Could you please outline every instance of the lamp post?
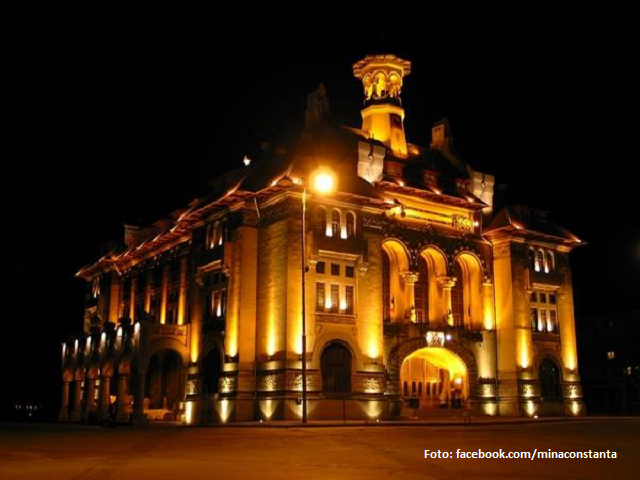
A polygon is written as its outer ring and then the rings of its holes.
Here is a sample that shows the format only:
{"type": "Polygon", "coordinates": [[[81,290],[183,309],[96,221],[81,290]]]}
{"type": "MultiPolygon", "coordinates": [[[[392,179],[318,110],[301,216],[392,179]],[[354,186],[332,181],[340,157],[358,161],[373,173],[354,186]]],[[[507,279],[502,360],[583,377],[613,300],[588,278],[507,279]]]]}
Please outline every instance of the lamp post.
{"type": "MultiPolygon", "coordinates": [[[[307,369],[306,346],[306,273],[307,269],[306,252],[306,182],[303,178],[299,180],[302,185],[302,213],[301,244],[301,261],[302,319],[302,423],[307,424],[307,369]]],[[[313,183],[314,189],[320,193],[328,193],[332,191],[334,187],[334,178],[331,173],[320,171],[314,175],[313,183]]]]}
{"type": "Polygon", "coordinates": [[[302,192],[302,228],[301,233],[302,237],[301,246],[301,272],[302,278],[301,282],[302,290],[302,423],[307,424],[307,373],[306,350],[306,297],[305,293],[306,287],[306,219],[306,182],[302,180],[303,191],[302,192]]]}

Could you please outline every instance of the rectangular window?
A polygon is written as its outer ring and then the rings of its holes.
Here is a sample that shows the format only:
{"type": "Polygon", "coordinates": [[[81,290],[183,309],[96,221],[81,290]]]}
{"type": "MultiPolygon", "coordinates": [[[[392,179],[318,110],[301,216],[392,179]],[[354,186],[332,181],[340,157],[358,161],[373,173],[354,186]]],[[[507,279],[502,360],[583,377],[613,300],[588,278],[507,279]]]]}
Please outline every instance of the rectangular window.
{"type": "Polygon", "coordinates": [[[615,358],[615,351],[608,351],[607,354],[607,358],[610,360],[614,360],[615,358]]]}
{"type": "Polygon", "coordinates": [[[550,332],[557,332],[557,314],[556,310],[550,310],[549,313],[549,320],[547,326],[547,330],[550,332]]]}
{"type": "Polygon", "coordinates": [[[345,286],[345,300],[346,306],[345,313],[350,315],[354,313],[354,287],[350,285],[346,285],[348,286],[345,286]]]}
{"type": "Polygon", "coordinates": [[[416,383],[414,380],[412,383],[412,396],[415,397],[416,395],[416,383]]]}
{"type": "Polygon", "coordinates": [[[550,293],[549,296],[549,303],[553,305],[555,305],[557,304],[557,300],[556,295],[555,293],[550,293]]]}
{"type": "Polygon", "coordinates": [[[332,263],[331,266],[331,275],[335,276],[339,276],[340,274],[340,266],[341,265],[332,263]]]}
{"type": "Polygon", "coordinates": [[[535,331],[537,330],[538,314],[538,309],[536,308],[531,308],[530,312],[531,316],[531,322],[532,330],[535,331]]]}
{"type": "Polygon", "coordinates": [[[316,272],[319,274],[324,274],[325,272],[325,262],[323,261],[319,261],[316,265],[316,272]]]}
{"type": "Polygon", "coordinates": [[[352,266],[346,266],[345,273],[347,278],[353,278],[354,276],[354,267],[352,266]]]}
{"type": "Polygon", "coordinates": [[[533,302],[537,302],[537,293],[535,292],[531,292],[530,297],[530,301],[533,302]]]}
{"type": "Polygon", "coordinates": [[[547,293],[540,293],[539,295],[540,299],[540,303],[547,303],[546,294],[547,293]]]}
{"type": "Polygon", "coordinates": [[[419,382],[418,385],[418,396],[421,397],[422,397],[422,382],[419,382]]]}
{"type": "Polygon", "coordinates": [[[223,289],[221,293],[221,315],[224,316],[226,315],[227,297],[227,293],[226,289],[223,289]]]}
{"type": "Polygon", "coordinates": [[[321,282],[316,282],[316,312],[324,312],[325,306],[325,284],[321,282]]]}
{"type": "Polygon", "coordinates": [[[337,284],[332,284],[331,287],[331,307],[330,311],[335,313],[338,312],[339,308],[339,285],[337,284]]]}
{"type": "Polygon", "coordinates": [[[405,381],[403,384],[403,394],[405,397],[408,396],[408,383],[405,381]]]}
{"type": "Polygon", "coordinates": [[[547,318],[545,309],[540,309],[540,315],[538,327],[538,330],[542,332],[545,331],[546,327],[546,320],[547,318]]]}

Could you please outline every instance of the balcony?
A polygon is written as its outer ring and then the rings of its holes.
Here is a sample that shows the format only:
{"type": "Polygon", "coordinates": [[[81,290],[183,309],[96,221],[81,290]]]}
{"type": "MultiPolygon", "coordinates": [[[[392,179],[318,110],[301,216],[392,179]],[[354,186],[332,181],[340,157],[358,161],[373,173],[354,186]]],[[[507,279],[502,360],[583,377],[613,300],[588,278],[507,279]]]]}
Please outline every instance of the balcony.
{"type": "Polygon", "coordinates": [[[210,317],[204,319],[203,326],[203,333],[224,333],[226,326],[226,321],[225,317],[210,317]]]}
{"type": "Polygon", "coordinates": [[[356,255],[364,255],[367,249],[367,241],[356,238],[347,238],[347,239],[332,237],[328,237],[323,234],[319,234],[316,230],[314,234],[315,247],[319,250],[323,250],[335,252],[346,253],[356,255]]]}
{"type": "Polygon", "coordinates": [[[564,275],[557,273],[553,273],[537,272],[534,270],[527,269],[529,277],[529,283],[534,289],[535,285],[546,286],[561,287],[564,282],[564,275]]]}
{"type": "Polygon", "coordinates": [[[417,337],[424,336],[430,331],[435,332],[441,332],[447,335],[451,335],[448,341],[455,340],[460,340],[476,342],[483,342],[483,331],[477,330],[472,330],[456,327],[431,325],[428,323],[394,323],[388,322],[383,324],[384,337],[403,337],[408,339],[417,337]]]}

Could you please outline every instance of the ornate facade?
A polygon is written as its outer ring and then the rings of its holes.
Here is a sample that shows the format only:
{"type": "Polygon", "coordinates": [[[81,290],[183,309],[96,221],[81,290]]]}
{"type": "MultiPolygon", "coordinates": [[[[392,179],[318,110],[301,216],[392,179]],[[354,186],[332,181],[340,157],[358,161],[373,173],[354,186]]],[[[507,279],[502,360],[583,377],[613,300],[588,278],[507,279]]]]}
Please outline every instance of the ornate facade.
{"type": "Polygon", "coordinates": [[[362,81],[365,96],[361,129],[337,125],[331,118],[323,86],[309,96],[304,127],[297,138],[282,138],[266,147],[260,159],[213,181],[208,195],[149,227],[126,226],[123,244],[77,274],[88,283],[84,333],[64,343],[61,420],[100,419],[117,410],[118,421],[174,420],[190,424],[301,418],[303,381],[306,377],[308,418],[384,419],[401,416],[406,408],[425,412],[461,407],[489,415],[584,414],[577,363],[569,253],[581,240],[550,221],[545,213],[522,207],[493,208],[493,176],[475,170],[455,154],[447,121],[435,124],[429,147],[410,143],[405,138],[401,91],[411,63],[391,55],[368,56],[354,65],[354,75],[362,81]],[[314,184],[322,177],[326,191],[321,193],[314,184]],[[307,330],[303,349],[303,324],[307,330]]]}

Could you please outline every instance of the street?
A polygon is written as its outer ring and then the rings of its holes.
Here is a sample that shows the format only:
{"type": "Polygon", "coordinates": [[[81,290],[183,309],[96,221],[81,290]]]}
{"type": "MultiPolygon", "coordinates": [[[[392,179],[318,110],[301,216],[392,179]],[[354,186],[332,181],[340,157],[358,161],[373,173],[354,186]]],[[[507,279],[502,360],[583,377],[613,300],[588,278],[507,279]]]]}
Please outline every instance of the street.
{"type": "Polygon", "coordinates": [[[114,429],[78,426],[5,424],[0,427],[0,479],[188,479],[211,478],[255,479],[312,479],[467,478],[557,478],[574,479],[628,478],[640,466],[640,419],[611,419],[607,420],[580,420],[565,422],[443,427],[385,426],[283,428],[255,427],[205,427],[201,428],[161,427],[140,428],[120,427],[114,429]],[[460,451],[549,451],[577,452],[594,451],[616,451],[617,459],[458,459],[455,452],[460,451]],[[454,458],[425,458],[425,450],[453,453],[454,458]]]}

